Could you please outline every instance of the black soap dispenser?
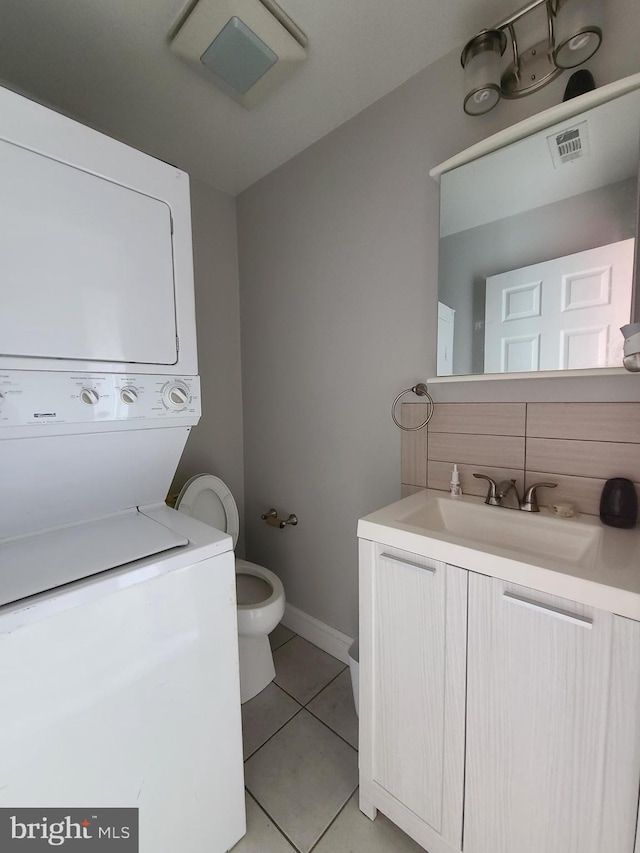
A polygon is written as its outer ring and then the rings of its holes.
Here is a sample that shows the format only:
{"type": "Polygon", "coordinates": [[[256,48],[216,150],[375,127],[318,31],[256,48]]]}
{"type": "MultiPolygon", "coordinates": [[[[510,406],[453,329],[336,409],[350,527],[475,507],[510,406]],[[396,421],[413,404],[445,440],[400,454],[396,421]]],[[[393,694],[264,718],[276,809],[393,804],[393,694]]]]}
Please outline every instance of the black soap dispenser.
{"type": "Polygon", "coordinates": [[[603,523],[610,526],[622,528],[630,528],[636,525],[638,510],[638,504],[636,491],[633,482],[625,478],[618,477],[607,480],[602,492],[600,504],[600,518],[603,523]]]}

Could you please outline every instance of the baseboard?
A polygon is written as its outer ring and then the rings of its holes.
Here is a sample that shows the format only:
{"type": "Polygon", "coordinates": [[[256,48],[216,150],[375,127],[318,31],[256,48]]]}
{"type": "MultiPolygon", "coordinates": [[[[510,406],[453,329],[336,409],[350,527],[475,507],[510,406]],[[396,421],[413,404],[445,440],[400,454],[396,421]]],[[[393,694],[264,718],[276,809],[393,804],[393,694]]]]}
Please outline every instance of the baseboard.
{"type": "Polygon", "coordinates": [[[284,616],[282,620],[283,625],[321,649],[348,665],[348,650],[354,639],[313,617],[290,604],[286,604],[284,616]]]}

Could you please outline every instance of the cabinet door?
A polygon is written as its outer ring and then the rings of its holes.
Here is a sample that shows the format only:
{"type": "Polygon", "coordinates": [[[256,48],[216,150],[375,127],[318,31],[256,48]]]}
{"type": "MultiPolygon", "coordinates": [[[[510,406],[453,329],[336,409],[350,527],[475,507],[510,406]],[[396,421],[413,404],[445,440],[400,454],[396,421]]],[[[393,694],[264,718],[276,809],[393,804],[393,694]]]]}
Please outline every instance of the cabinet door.
{"type": "Polygon", "coordinates": [[[461,844],[464,747],[464,666],[466,631],[466,594],[467,572],[405,552],[362,542],[363,551],[369,550],[370,558],[364,559],[361,577],[361,661],[366,670],[361,705],[361,771],[457,848],[461,844]]]}
{"type": "Polygon", "coordinates": [[[633,853],[640,773],[640,728],[637,721],[640,693],[640,624],[576,603],[475,574],[469,574],[469,598],[467,727],[464,850],[468,853],[633,853]]]}

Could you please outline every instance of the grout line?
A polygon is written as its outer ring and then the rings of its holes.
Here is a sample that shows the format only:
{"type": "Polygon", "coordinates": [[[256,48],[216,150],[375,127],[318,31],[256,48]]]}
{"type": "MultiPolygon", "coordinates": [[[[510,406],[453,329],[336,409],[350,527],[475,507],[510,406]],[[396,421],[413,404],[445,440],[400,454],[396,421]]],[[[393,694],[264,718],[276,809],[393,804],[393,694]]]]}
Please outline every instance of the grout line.
{"type": "Polygon", "coordinates": [[[271,650],[272,654],[276,651],[283,647],[288,643],[290,642],[295,638],[300,636],[294,633],[294,634],[274,649],[273,647],[271,650]]]}
{"type": "MultiPolygon", "coordinates": [[[[273,683],[284,693],[292,699],[299,705],[301,710],[306,706],[297,699],[290,693],[274,680],[273,683]]],[[[277,674],[276,677],[277,679],[277,674]]]]}
{"type": "Polygon", "coordinates": [[[568,441],[589,444],[603,444],[622,445],[635,448],[638,447],[639,442],[621,441],[617,441],[609,439],[604,439],[596,438],[592,439],[569,437],[536,436],[528,436],[528,438],[540,441],[568,441]]]}
{"type": "Polygon", "coordinates": [[[526,491],[528,478],[527,471],[527,449],[529,437],[528,434],[528,403],[525,403],[525,414],[524,437],[524,446],[523,469],[523,490],[526,491]]]}
{"type": "Polygon", "coordinates": [[[353,746],[350,742],[345,739],[342,735],[331,727],[327,722],[323,720],[307,707],[303,710],[305,710],[319,722],[340,739],[358,754],[358,748],[353,746]]]}
{"type": "Polygon", "coordinates": [[[306,710],[315,719],[321,723],[346,744],[358,753],[358,748],[354,746],[310,709],[309,710],[308,705],[342,674],[347,667],[345,666],[342,670],[312,697],[306,705],[302,705],[299,700],[285,690],[279,685],[273,682],[282,692],[294,701],[300,706],[296,712],[288,719],[261,744],[248,755],[244,760],[244,764],[252,757],[299,714],[301,710],[306,710]]]}
{"type": "Polygon", "coordinates": [[[327,688],[331,684],[341,675],[342,675],[349,665],[343,665],[343,668],[312,696],[304,705],[305,708],[327,688]]]}
{"type": "Polygon", "coordinates": [[[312,852],[317,846],[341,814],[345,809],[354,793],[358,788],[358,784],[354,789],[348,796],[344,804],[340,808],[336,814],[323,831],[318,838],[311,847],[308,853],[312,853],[312,852]]]}
{"type": "Polygon", "coordinates": [[[435,430],[433,432],[434,435],[450,435],[471,437],[478,438],[502,437],[509,438],[525,438],[521,433],[477,432],[466,432],[444,431],[439,432],[435,430]]]}
{"type": "Polygon", "coordinates": [[[279,824],[247,787],[245,785],[245,790],[260,809],[268,818],[285,839],[298,853],[302,853],[302,852],[293,841],[280,826],[279,824]]]}
{"type": "MultiPolygon", "coordinates": [[[[288,719],[262,743],[245,758],[243,763],[245,763],[261,749],[300,713],[304,708],[297,700],[293,700],[300,706],[296,712],[288,719]]],[[[293,698],[289,694],[285,694],[293,698]]]]}
{"type": "MultiPolygon", "coordinates": [[[[343,664],[341,670],[328,682],[322,687],[305,703],[303,703],[284,688],[277,682],[277,673],[273,683],[288,696],[298,703],[301,707],[306,709],[307,705],[314,699],[340,675],[349,667],[343,664]]],[[[342,664],[339,660],[338,662],[342,664]]]]}

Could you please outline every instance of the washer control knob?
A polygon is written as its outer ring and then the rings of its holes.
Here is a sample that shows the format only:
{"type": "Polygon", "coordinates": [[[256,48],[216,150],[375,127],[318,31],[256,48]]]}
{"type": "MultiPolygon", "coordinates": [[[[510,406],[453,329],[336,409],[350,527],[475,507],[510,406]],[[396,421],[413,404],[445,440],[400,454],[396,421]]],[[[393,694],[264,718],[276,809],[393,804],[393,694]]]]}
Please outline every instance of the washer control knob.
{"type": "Polygon", "coordinates": [[[99,400],[99,396],[97,392],[93,389],[89,388],[83,388],[80,393],[80,398],[82,402],[88,405],[93,405],[97,404],[99,400]]]}
{"type": "Polygon", "coordinates": [[[180,409],[186,406],[190,400],[190,393],[188,388],[185,384],[177,382],[178,383],[173,383],[166,388],[164,395],[165,402],[168,407],[174,409],[180,409]]]}
{"type": "Polygon", "coordinates": [[[126,404],[133,404],[137,402],[138,398],[138,393],[136,389],[131,387],[126,387],[120,390],[120,397],[122,401],[126,404]]]}

